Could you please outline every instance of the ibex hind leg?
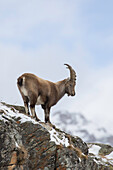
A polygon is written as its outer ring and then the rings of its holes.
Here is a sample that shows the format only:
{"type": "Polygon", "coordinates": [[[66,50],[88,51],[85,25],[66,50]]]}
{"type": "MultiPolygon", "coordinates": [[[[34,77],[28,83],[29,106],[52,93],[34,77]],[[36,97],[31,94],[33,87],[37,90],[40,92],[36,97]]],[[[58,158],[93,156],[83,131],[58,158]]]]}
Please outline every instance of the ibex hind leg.
{"type": "Polygon", "coordinates": [[[29,92],[30,106],[30,108],[32,116],[30,116],[38,121],[40,121],[40,120],[37,116],[35,111],[35,107],[37,99],[37,96],[33,93],[29,92]]]}
{"type": "Polygon", "coordinates": [[[28,115],[30,115],[29,108],[29,103],[28,105],[29,101],[28,97],[24,96],[23,98],[24,100],[24,104],[26,115],[30,116],[28,115]]]}

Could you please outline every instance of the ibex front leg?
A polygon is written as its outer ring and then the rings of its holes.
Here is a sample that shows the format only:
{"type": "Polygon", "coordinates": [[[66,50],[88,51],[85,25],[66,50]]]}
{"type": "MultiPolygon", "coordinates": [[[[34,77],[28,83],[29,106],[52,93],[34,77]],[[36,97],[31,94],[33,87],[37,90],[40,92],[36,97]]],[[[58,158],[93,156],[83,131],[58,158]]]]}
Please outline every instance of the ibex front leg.
{"type": "Polygon", "coordinates": [[[37,116],[35,110],[35,105],[30,105],[31,112],[32,116],[30,117],[35,118],[36,118],[37,121],[41,121],[40,120],[37,116]]]}

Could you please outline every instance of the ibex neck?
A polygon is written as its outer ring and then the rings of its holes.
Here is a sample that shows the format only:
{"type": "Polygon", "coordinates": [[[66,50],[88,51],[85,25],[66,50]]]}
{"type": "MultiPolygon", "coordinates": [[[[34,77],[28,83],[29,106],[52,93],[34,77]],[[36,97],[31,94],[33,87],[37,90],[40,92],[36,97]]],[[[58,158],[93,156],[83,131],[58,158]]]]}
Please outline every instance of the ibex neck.
{"type": "Polygon", "coordinates": [[[64,80],[57,82],[56,85],[58,92],[58,100],[60,100],[65,94],[65,87],[67,79],[64,79],[64,80]]]}

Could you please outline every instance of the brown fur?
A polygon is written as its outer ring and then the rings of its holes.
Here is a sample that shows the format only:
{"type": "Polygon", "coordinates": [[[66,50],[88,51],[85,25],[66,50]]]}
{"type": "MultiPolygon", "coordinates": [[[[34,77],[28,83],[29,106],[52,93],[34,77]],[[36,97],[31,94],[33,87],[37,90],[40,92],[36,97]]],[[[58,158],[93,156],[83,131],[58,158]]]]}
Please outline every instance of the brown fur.
{"type": "Polygon", "coordinates": [[[25,73],[19,77],[17,81],[17,85],[22,96],[24,103],[27,115],[29,114],[29,110],[28,103],[30,103],[30,107],[32,115],[32,117],[36,117],[38,121],[39,120],[35,112],[35,106],[37,103],[37,102],[38,96],[41,102],[37,104],[40,104],[44,110],[45,114],[45,122],[50,122],[49,117],[50,112],[50,108],[54,105],[55,105],[67,92],[68,96],[73,96],[75,95],[75,91],[74,86],[75,88],[75,82],[76,74],[70,65],[71,72],[73,72],[75,76],[75,78],[73,79],[65,79],[56,83],[50,82],[52,81],[45,80],[36,76],[36,75],[29,73],[25,73]]]}

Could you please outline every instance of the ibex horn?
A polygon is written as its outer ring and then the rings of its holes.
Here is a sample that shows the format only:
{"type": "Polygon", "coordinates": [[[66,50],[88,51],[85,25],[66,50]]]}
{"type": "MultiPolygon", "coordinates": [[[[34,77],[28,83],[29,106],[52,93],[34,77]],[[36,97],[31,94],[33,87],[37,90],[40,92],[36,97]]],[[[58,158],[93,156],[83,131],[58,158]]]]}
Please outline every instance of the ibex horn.
{"type": "Polygon", "coordinates": [[[69,64],[63,64],[67,66],[66,69],[67,67],[70,71],[70,80],[74,81],[75,83],[76,77],[76,73],[69,64]]]}

